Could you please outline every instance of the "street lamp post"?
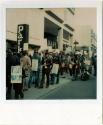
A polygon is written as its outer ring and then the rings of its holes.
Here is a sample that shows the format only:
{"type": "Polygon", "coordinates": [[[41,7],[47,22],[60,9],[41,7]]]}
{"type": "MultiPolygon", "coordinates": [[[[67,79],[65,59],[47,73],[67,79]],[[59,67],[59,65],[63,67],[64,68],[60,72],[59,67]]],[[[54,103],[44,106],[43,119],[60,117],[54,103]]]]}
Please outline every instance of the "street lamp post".
{"type": "Polygon", "coordinates": [[[75,39],[74,45],[75,43],[75,53],[76,51],[76,45],[79,44],[75,39]]]}

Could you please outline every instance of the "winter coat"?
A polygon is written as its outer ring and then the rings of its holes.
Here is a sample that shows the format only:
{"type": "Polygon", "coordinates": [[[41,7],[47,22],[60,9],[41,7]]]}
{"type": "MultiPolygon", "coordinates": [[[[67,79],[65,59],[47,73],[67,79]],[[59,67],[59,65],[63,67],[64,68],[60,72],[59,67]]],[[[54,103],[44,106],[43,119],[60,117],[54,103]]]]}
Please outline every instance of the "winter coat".
{"type": "Polygon", "coordinates": [[[25,55],[26,56],[21,57],[20,62],[21,65],[23,70],[23,77],[25,77],[29,75],[30,74],[31,66],[31,61],[29,56],[25,55]]]}

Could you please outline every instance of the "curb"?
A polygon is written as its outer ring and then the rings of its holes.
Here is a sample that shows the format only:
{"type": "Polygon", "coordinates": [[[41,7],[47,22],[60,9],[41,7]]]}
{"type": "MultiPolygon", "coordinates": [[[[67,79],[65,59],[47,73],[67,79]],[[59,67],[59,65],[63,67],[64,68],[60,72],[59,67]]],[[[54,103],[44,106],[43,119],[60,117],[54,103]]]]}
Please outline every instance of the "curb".
{"type": "MultiPolygon", "coordinates": [[[[70,80],[69,79],[61,79],[62,82],[59,83],[59,84],[50,85],[50,87],[49,88],[43,88],[43,89],[35,89],[35,90],[33,90],[33,87],[31,91],[36,91],[33,93],[33,97],[30,98],[30,97],[27,97],[25,96],[25,93],[24,93],[24,99],[23,100],[27,100],[27,99],[30,100],[30,99],[41,99],[50,93],[51,93],[57,89],[59,89],[60,87],[63,86],[64,84],[67,84],[67,82],[70,82],[70,80]],[[45,90],[44,89],[45,89],[45,90]],[[39,93],[39,94],[38,93],[39,93]],[[26,97],[26,98],[25,98],[26,97]]],[[[30,92],[29,89],[26,94],[29,94],[29,92],[30,92]]]]}

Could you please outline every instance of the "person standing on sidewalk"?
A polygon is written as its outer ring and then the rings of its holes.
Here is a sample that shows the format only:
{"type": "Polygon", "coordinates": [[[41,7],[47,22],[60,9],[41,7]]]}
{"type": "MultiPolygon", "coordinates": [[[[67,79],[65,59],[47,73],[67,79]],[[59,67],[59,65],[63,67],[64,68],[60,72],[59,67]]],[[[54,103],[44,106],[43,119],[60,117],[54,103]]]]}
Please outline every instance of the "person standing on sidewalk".
{"type": "Polygon", "coordinates": [[[44,57],[42,59],[42,78],[41,83],[39,88],[43,88],[43,87],[45,80],[45,74],[47,79],[46,84],[46,88],[50,87],[49,86],[50,80],[50,73],[52,65],[52,61],[50,57],[49,58],[49,54],[50,53],[46,52],[44,57]]]}
{"type": "Polygon", "coordinates": [[[39,87],[39,76],[41,63],[41,58],[37,51],[38,50],[34,50],[34,53],[32,59],[32,67],[29,80],[28,85],[29,89],[30,87],[32,82],[34,82],[34,87],[36,87],[34,88],[39,87]],[[34,59],[37,63],[37,68],[35,71],[35,67],[33,67],[33,61],[34,59]],[[32,81],[32,79],[33,79],[33,80],[32,81]]]}
{"type": "Polygon", "coordinates": [[[63,75],[63,72],[64,60],[63,61],[64,57],[63,52],[61,52],[59,53],[60,63],[60,75],[63,75]]]}
{"type": "Polygon", "coordinates": [[[6,60],[6,89],[7,87],[6,95],[6,99],[11,99],[11,91],[12,87],[11,80],[11,73],[12,59],[12,51],[10,49],[7,51],[6,60]]]}
{"type": "Polygon", "coordinates": [[[91,58],[91,62],[93,66],[94,70],[94,76],[96,76],[97,72],[97,58],[96,54],[93,54],[91,58]]]}
{"type": "Polygon", "coordinates": [[[58,70],[57,73],[52,73],[51,75],[51,79],[53,85],[55,82],[55,77],[56,79],[56,84],[60,83],[59,82],[60,68],[60,63],[61,65],[59,54],[57,53],[56,52],[53,56],[53,60],[52,61],[54,65],[55,63],[58,67],[57,66],[58,70]]]}
{"type": "MultiPolygon", "coordinates": [[[[15,91],[15,99],[19,99],[19,94],[21,98],[24,98],[24,95],[22,89],[23,91],[23,83],[15,83],[13,84],[13,88],[15,91]]],[[[20,54],[19,54],[15,52],[14,53],[12,57],[12,66],[18,66],[19,65],[20,67],[20,54]]]]}
{"type": "Polygon", "coordinates": [[[20,60],[20,63],[22,67],[23,75],[23,89],[24,91],[28,90],[28,80],[30,75],[31,63],[30,57],[29,57],[27,52],[25,51],[24,50],[23,55],[20,60]]]}
{"type": "Polygon", "coordinates": [[[68,65],[70,77],[72,77],[72,66],[71,57],[69,53],[68,56],[68,65]]]}
{"type": "Polygon", "coordinates": [[[84,67],[85,63],[84,65],[85,58],[84,55],[81,55],[79,59],[80,63],[80,67],[81,73],[84,71],[85,65],[84,67]]]}

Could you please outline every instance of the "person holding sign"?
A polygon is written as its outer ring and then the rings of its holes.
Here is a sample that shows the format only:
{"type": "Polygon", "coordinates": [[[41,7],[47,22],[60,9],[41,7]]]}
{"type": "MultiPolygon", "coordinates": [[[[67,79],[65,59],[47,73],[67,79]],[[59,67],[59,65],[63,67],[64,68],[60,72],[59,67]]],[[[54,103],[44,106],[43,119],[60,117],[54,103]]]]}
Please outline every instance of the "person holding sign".
{"type": "Polygon", "coordinates": [[[9,48],[9,50],[7,50],[6,57],[6,90],[7,88],[6,95],[6,99],[11,99],[11,93],[12,85],[10,81],[11,81],[11,73],[12,59],[12,52],[9,48]]]}
{"type": "Polygon", "coordinates": [[[14,52],[12,56],[11,72],[11,82],[13,85],[13,87],[15,91],[15,99],[19,99],[19,94],[22,99],[24,96],[23,92],[22,91],[23,86],[22,81],[22,69],[20,65],[20,59],[19,55],[16,55],[18,54],[14,52]]]}
{"type": "Polygon", "coordinates": [[[45,74],[46,76],[46,80],[47,78],[46,84],[46,88],[50,87],[49,86],[50,80],[49,82],[51,68],[52,64],[52,61],[50,57],[49,58],[49,54],[50,53],[46,52],[44,57],[42,59],[42,78],[40,86],[40,88],[43,88],[44,83],[45,79],[45,74]]]}
{"type": "Polygon", "coordinates": [[[34,86],[35,88],[39,86],[39,76],[41,61],[41,59],[37,51],[38,50],[34,50],[34,53],[32,59],[32,64],[30,76],[28,84],[29,89],[30,88],[32,81],[33,83],[34,81],[34,86]],[[33,78],[33,81],[32,80],[33,78]]]}
{"type": "Polygon", "coordinates": [[[56,84],[60,83],[59,82],[59,72],[60,60],[58,52],[57,54],[56,52],[53,56],[53,60],[52,63],[53,61],[53,66],[51,72],[51,80],[53,85],[55,81],[55,76],[57,79],[56,80],[56,84]]]}
{"type": "Polygon", "coordinates": [[[23,76],[23,89],[24,91],[28,90],[28,82],[30,73],[31,63],[30,57],[29,57],[27,52],[25,51],[24,50],[23,55],[20,60],[21,66],[22,66],[23,76]]]}

